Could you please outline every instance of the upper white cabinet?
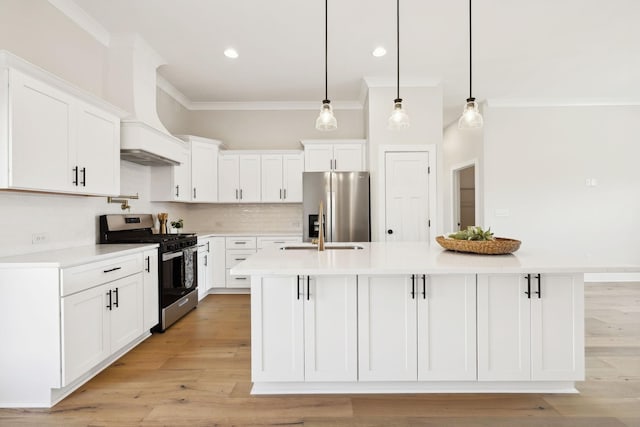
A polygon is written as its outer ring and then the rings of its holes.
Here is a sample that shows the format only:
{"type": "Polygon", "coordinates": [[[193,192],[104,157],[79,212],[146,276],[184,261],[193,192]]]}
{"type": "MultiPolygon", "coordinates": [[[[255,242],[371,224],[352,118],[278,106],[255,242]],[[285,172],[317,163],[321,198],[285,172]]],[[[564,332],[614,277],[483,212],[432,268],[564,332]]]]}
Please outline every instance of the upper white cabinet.
{"type": "Polygon", "coordinates": [[[259,154],[239,154],[238,152],[226,151],[219,156],[219,202],[234,202],[238,203],[259,202],[261,199],[261,160],[259,154]]]}
{"type": "Polygon", "coordinates": [[[218,198],[218,157],[220,142],[215,140],[188,135],[177,135],[183,142],[182,151],[177,153],[181,165],[173,166],[155,166],[151,168],[151,200],[156,201],[209,202],[216,202],[218,198]]]}
{"type": "Polygon", "coordinates": [[[265,154],[261,155],[261,198],[262,202],[302,203],[302,188],[303,154],[300,152],[288,154],[265,154]]]}
{"type": "Polygon", "coordinates": [[[499,380],[584,380],[584,287],[582,275],[576,274],[487,274],[478,276],[478,379],[490,381],[499,380]]]}
{"type": "Polygon", "coordinates": [[[0,52],[0,188],[95,195],[118,195],[120,191],[120,121],[121,111],[94,96],[85,93],[52,75],[5,52],[0,52]]]}
{"type": "Polygon", "coordinates": [[[352,140],[302,140],[301,143],[304,147],[305,171],[311,172],[334,171],[363,171],[367,170],[366,157],[366,140],[350,139],[352,140]]]}

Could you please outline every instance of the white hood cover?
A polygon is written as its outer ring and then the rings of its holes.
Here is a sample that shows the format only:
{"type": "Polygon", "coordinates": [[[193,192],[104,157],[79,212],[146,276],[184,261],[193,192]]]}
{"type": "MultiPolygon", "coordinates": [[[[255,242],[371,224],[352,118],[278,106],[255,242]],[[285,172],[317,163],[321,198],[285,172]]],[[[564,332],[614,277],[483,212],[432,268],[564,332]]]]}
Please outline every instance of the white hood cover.
{"type": "Polygon", "coordinates": [[[156,75],[158,67],[166,63],[143,39],[136,35],[120,35],[112,37],[110,42],[106,90],[107,96],[111,102],[127,110],[131,115],[122,120],[121,137],[121,158],[127,160],[147,165],[164,165],[179,164],[180,154],[184,149],[182,142],[170,134],[162,124],[157,114],[156,99],[157,82],[156,75]]]}

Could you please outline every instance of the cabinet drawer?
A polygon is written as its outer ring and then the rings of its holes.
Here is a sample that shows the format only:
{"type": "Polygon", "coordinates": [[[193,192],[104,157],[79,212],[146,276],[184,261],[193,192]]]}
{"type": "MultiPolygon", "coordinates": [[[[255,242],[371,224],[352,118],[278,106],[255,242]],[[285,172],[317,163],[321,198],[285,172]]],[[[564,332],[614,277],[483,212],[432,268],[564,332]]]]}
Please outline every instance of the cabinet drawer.
{"type": "Polygon", "coordinates": [[[257,250],[226,250],[226,268],[229,269],[233,268],[236,265],[245,260],[250,256],[255,254],[257,250]]]}
{"type": "Polygon", "coordinates": [[[256,237],[226,237],[226,249],[256,249],[256,237]]]}
{"type": "Polygon", "coordinates": [[[66,296],[92,287],[128,276],[142,271],[143,267],[143,258],[141,253],[109,259],[98,262],[62,269],[61,274],[61,295],[66,296]]]}
{"type": "Polygon", "coordinates": [[[271,237],[257,237],[257,249],[264,249],[276,247],[281,247],[285,245],[294,243],[298,243],[302,242],[302,238],[300,237],[286,236],[288,237],[269,236],[271,237]]]}
{"type": "Polygon", "coordinates": [[[250,288],[251,284],[251,276],[247,275],[230,275],[230,269],[226,269],[226,288],[250,288]]]}

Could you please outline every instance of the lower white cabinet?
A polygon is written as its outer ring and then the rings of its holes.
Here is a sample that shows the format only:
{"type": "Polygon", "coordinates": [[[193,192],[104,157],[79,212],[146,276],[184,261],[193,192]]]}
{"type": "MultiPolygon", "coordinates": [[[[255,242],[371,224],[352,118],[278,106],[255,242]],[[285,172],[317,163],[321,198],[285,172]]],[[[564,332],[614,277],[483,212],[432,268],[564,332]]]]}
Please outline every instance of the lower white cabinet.
{"type": "Polygon", "coordinates": [[[159,287],[158,276],[159,272],[158,267],[158,251],[154,249],[143,252],[143,276],[144,310],[144,330],[150,330],[159,323],[159,287]]]}
{"type": "Polygon", "coordinates": [[[142,272],[127,277],[62,298],[63,362],[63,386],[68,385],[110,355],[118,351],[143,333],[143,281],[142,272]]]}
{"type": "Polygon", "coordinates": [[[478,276],[478,379],[490,381],[501,380],[563,380],[584,380],[584,289],[583,276],[578,274],[482,274],[478,276]]]}
{"type": "Polygon", "coordinates": [[[213,288],[214,272],[213,270],[214,264],[212,257],[212,238],[202,238],[198,237],[197,268],[198,299],[201,300],[208,294],[209,290],[213,288]]]}
{"type": "Polygon", "coordinates": [[[397,276],[359,276],[358,293],[359,381],[431,381],[476,380],[475,323],[475,308],[476,290],[475,275],[446,275],[438,276],[416,275],[401,275],[397,276]]]}
{"type": "Polygon", "coordinates": [[[356,276],[287,276],[257,277],[252,280],[252,382],[286,381],[291,382],[312,381],[357,381],[357,293],[356,276]]]}
{"type": "Polygon", "coordinates": [[[53,251],[49,261],[45,252],[40,257],[50,262],[26,262],[0,267],[0,292],[3,296],[3,305],[0,311],[0,323],[7,325],[16,324],[17,328],[6,327],[2,334],[3,347],[0,356],[0,407],[50,407],[151,334],[148,330],[158,322],[158,281],[157,248],[134,252],[129,248],[123,256],[116,251],[109,256],[92,246],[53,251]],[[95,257],[97,261],[73,264],[74,257],[85,259],[95,257]],[[62,267],[57,257],[67,260],[62,267]]]}

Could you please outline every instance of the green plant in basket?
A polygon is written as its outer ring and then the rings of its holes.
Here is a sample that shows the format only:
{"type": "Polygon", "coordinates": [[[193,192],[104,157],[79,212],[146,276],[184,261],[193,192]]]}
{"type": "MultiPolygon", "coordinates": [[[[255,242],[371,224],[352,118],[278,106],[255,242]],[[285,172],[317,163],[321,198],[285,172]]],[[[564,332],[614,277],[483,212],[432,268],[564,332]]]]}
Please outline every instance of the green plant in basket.
{"type": "Polygon", "coordinates": [[[458,240],[483,241],[490,241],[494,240],[493,234],[490,230],[490,226],[486,231],[479,226],[468,226],[466,230],[461,230],[455,233],[450,233],[447,237],[458,240]]]}
{"type": "Polygon", "coordinates": [[[171,226],[179,230],[179,229],[183,228],[183,219],[179,219],[176,221],[171,221],[171,226]]]}

